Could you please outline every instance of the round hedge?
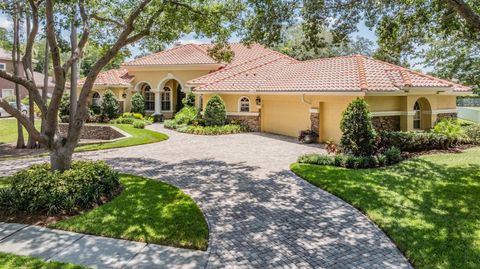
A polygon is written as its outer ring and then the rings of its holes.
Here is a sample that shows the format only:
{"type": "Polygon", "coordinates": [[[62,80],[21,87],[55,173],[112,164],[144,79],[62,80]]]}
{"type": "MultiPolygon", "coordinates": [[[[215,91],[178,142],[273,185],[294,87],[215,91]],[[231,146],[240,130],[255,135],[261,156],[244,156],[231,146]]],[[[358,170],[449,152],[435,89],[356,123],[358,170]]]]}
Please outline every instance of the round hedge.
{"type": "Polygon", "coordinates": [[[89,161],[77,161],[72,163],[72,168],[62,173],[58,171],[52,171],[49,164],[34,165],[11,176],[9,180],[9,186],[0,189],[0,208],[16,211],[21,211],[33,213],[45,213],[49,215],[60,213],[69,213],[73,211],[91,207],[102,202],[104,199],[113,197],[120,190],[120,183],[118,173],[112,170],[108,164],[102,161],[95,162],[89,161]]]}

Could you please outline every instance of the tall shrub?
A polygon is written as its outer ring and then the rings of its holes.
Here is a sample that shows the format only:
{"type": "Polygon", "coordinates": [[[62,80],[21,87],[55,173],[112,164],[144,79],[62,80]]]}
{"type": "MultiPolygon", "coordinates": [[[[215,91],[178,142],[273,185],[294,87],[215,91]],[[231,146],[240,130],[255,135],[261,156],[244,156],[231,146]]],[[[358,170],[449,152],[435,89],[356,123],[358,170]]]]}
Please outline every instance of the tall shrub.
{"type": "Polygon", "coordinates": [[[101,107],[102,109],[102,116],[104,117],[108,117],[108,119],[113,119],[117,117],[119,109],[119,104],[115,96],[111,90],[107,90],[104,95],[103,98],[101,107]]]}
{"type": "Polygon", "coordinates": [[[376,133],[372,123],[372,119],[368,109],[368,106],[365,100],[358,98],[356,100],[352,101],[343,113],[341,123],[341,130],[343,133],[340,143],[345,152],[358,156],[368,156],[374,154],[375,147],[376,133]]]}
{"type": "Polygon", "coordinates": [[[143,115],[145,114],[144,97],[139,93],[138,92],[134,94],[133,95],[131,99],[131,106],[132,104],[131,112],[135,113],[139,113],[143,115]]]}
{"type": "Polygon", "coordinates": [[[220,96],[216,95],[215,95],[211,97],[207,103],[204,114],[205,124],[208,126],[218,126],[223,125],[225,124],[226,114],[226,110],[224,101],[222,100],[220,96]]]}
{"type": "Polygon", "coordinates": [[[191,92],[189,92],[182,101],[182,102],[184,106],[188,106],[192,107],[195,106],[195,95],[191,92]]]}

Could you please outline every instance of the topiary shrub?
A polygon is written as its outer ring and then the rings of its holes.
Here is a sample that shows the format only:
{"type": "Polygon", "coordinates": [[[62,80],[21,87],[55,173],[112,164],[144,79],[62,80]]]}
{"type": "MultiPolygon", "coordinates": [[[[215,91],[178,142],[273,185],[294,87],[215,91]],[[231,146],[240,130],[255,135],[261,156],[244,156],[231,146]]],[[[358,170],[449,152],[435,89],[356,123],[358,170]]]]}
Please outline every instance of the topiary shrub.
{"type": "Polygon", "coordinates": [[[182,100],[183,105],[185,106],[194,107],[195,105],[195,95],[191,92],[189,92],[182,100]]]}
{"type": "Polygon", "coordinates": [[[113,119],[117,117],[119,109],[119,104],[114,94],[111,90],[108,90],[104,93],[101,106],[101,114],[104,118],[113,119]]]}
{"type": "Polygon", "coordinates": [[[24,170],[19,171],[9,178],[9,185],[4,188],[0,188],[0,210],[22,211],[33,213],[45,213],[49,215],[60,213],[66,213],[92,207],[100,203],[106,198],[112,198],[120,189],[119,174],[114,171],[103,161],[94,162],[90,161],[77,161],[72,163],[71,169],[62,173],[58,171],[52,171],[49,164],[34,165],[24,170]]]}
{"type": "Polygon", "coordinates": [[[385,159],[386,163],[390,165],[398,163],[402,160],[401,153],[401,151],[397,148],[394,146],[391,147],[384,151],[385,159]]]}
{"type": "Polygon", "coordinates": [[[218,95],[213,95],[209,100],[206,105],[204,116],[205,124],[208,126],[220,126],[225,124],[226,115],[226,111],[225,104],[221,97],[218,95]]]}
{"type": "Polygon", "coordinates": [[[342,132],[343,132],[340,143],[344,151],[355,156],[369,156],[375,153],[375,149],[376,133],[372,123],[372,118],[369,112],[367,102],[362,99],[358,98],[352,102],[343,113],[340,127],[342,132]]]}
{"type": "Polygon", "coordinates": [[[143,121],[139,120],[134,120],[133,123],[133,127],[139,129],[144,129],[145,127],[145,123],[143,121]]]}
{"type": "Polygon", "coordinates": [[[131,98],[131,112],[134,113],[139,113],[143,115],[145,114],[145,107],[144,98],[141,94],[137,92],[138,93],[133,94],[131,98]]]}

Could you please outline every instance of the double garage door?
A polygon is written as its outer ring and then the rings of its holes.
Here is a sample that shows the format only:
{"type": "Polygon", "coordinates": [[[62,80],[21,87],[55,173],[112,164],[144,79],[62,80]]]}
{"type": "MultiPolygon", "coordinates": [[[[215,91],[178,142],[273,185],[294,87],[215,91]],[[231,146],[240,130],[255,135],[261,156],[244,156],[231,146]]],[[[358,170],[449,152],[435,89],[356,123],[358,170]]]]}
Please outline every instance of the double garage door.
{"type": "Polygon", "coordinates": [[[279,134],[293,137],[297,137],[301,130],[305,130],[310,128],[310,105],[302,102],[296,97],[295,100],[263,100],[261,116],[262,131],[265,132],[279,134]]]}

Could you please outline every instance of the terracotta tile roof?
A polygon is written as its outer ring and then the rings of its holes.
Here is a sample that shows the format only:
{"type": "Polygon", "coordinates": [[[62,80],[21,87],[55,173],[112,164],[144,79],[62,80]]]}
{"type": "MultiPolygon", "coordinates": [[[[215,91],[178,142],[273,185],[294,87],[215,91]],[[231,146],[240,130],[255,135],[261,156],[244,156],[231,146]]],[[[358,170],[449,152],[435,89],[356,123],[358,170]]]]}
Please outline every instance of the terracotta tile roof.
{"type": "Polygon", "coordinates": [[[361,55],[317,59],[308,61],[296,61],[289,57],[271,51],[270,54],[263,55],[245,62],[234,65],[190,81],[187,83],[198,85],[194,91],[221,92],[311,92],[340,91],[382,91],[386,92],[395,91],[410,87],[451,87],[456,91],[470,91],[470,88],[398,66],[361,55]]]}
{"type": "Polygon", "coordinates": [[[170,65],[193,64],[213,64],[218,63],[209,56],[205,49],[195,44],[187,44],[185,45],[180,45],[167,50],[163,51],[139,58],[129,62],[122,64],[125,66],[137,66],[160,65],[170,65]]]}
{"type": "MultiPolygon", "coordinates": [[[[119,68],[121,69],[114,69],[106,71],[100,72],[97,77],[95,81],[94,85],[99,86],[118,86],[129,87],[131,82],[132,82],[134,77],[129,75],[126,69],[125,69],[119,68]]],[[[80,79],[78,83],[80,85],[82,85],[85,81],[85,79],[80,79]]]]}

